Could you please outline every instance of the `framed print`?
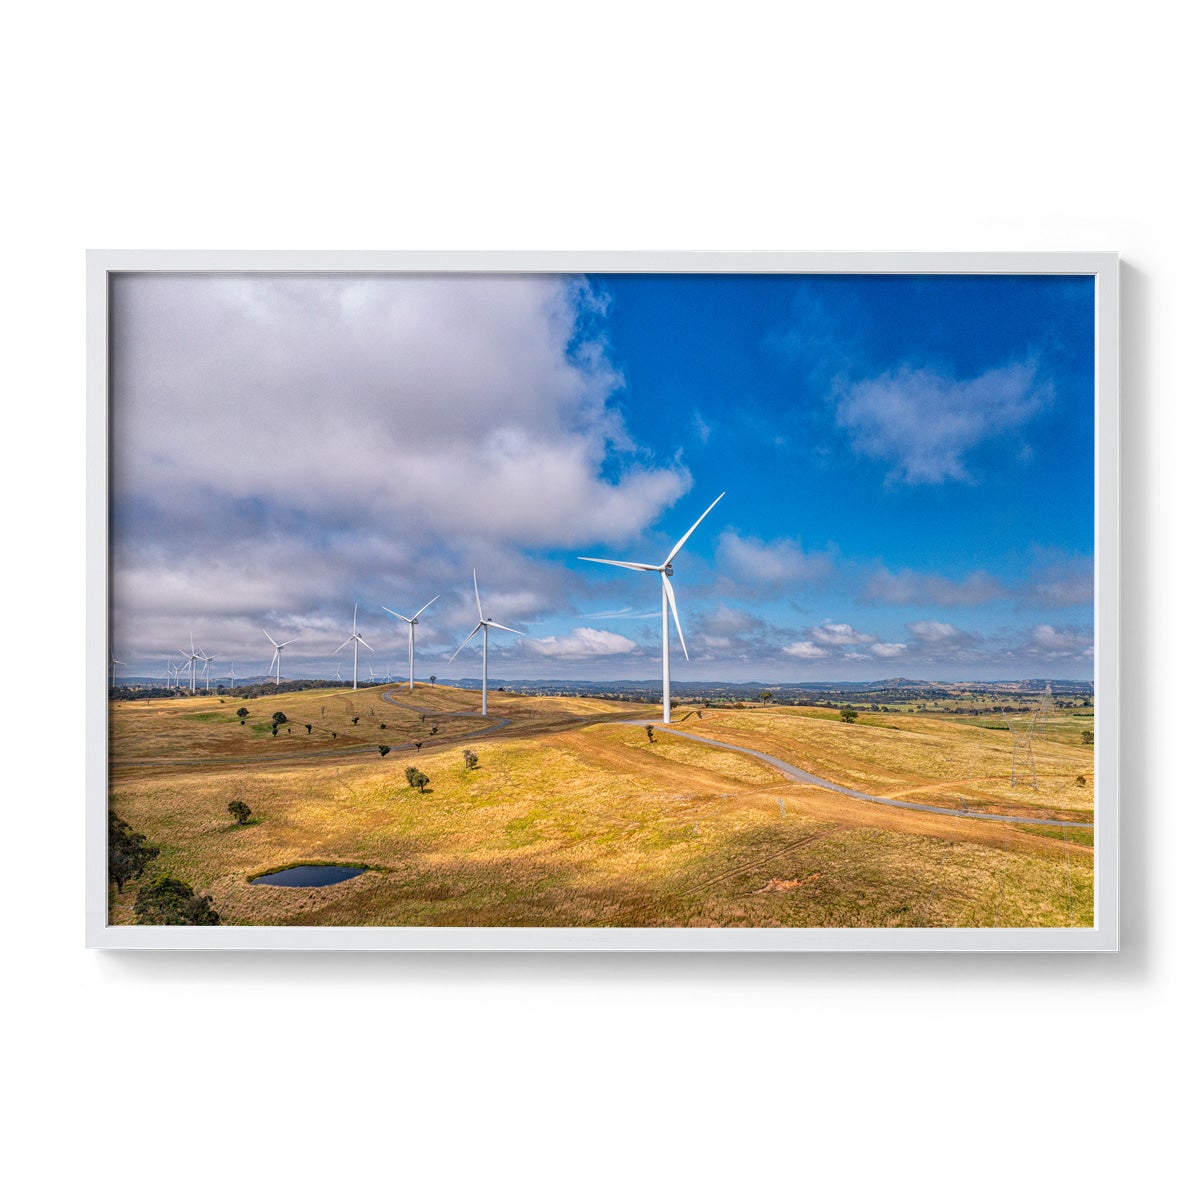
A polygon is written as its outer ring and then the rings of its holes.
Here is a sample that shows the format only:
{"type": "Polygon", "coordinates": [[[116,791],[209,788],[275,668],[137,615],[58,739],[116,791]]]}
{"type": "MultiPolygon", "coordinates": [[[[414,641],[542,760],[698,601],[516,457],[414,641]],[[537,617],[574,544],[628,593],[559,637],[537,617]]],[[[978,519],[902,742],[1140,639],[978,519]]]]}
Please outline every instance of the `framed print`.
{"type": "Polygon", "coordinates": [[[88,945],[113,948],[916,950],[1115,950],[1118,900],[1118,260],[1115,254],[457,254],[95,251],[89,254],[88,945]]]}

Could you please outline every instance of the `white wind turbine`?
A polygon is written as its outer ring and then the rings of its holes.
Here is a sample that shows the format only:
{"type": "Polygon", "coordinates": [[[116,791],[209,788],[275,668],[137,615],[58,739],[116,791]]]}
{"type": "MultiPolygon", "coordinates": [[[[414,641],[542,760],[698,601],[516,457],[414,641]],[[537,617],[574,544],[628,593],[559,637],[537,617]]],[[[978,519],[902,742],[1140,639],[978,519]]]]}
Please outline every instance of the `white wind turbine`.
{"type": "Polygon", "coordinates": [[[115,659],[115,656],[110,648],[110,688],[115,688],[115,667],[118,665],[127,665],[124,661],[115,659]]]}
{"type": "Polygon", "coordinates": [[[358,650],[359,643],[369,650],[373,650],[357,631],[357,602],[354,608],[354,616],[351,636],[336,649],[335,654],[345,647],[353,643],[354,649],[353,690],[357,690],[357,672],[358,650]]]}
{"type": "Polygon", "coordinates": [[[194,639],[189,634],[191,650],[191,652],[180,650],[185,660],[181,668],[190,668],[190,689],[193,694],[195,693],[196,674],[195,667],[196,662],[202,660],[202,655],[198,654],[194,646],[194,639]]]}
{"type": "Polygon", "coordinates": [[[398,619],[408,624],[408,642],[410,677],[410,692],[414,687],[414,632],[419,616],[440,596],[436,596],[420,609],[411,618],[395,612],[383,605],[384,610],[398,619]]]}
{"type": "Polygon", "coordinates": [[[264,628],[262,631],[271,643],[275,649],[274,655],[268,668],[268,674],[270,674],[271,668],[275,669],[275,679],[277,688],[280,683],[281,657],[281,650],[286,646],[294,643],[298,638],[290,639],[281,643],[276,642],[264,628]]]}
{"type": "Polygon", "coordinates": [[[722,492],[676,544],[662,563],[657,565],[608,560],[580,556],[582,561],[590,561],[637,571],[656,572],[660,574],[662,593],[662,622],[663,724],[670,724],[670,665],[668,607],[674,619],[685,657],[690,662],[677,611],[674,591],[669,579],[673,574],[673,560],[698,526],[726,493],[722,492]]]}
{"type": "Polygon", "coordinates": [[[501,625],[490,618],[484,618],[478,590],[476,573],[473,568],[473,577],[479,617],[479,621],[468,637],[447,661],[452,662],[481,629],[483,630],[483,662],[481,715],[487,715],[487,674],[488,630],[492,628],[514,633],[518,636],[524,636],[520,632],[501,625]]]}
{"type": "Polygon", "coordinates": [[[229,676],[229,689],[233,691],[235,680],[235,672],[234,665],[231,661],[229,676]]]}
{"type": "Polygon", "coordinates": [[[204,687],[206,691],[211,691],[210,673],[210,664],[215,660],[217,656],[208,655],[200,651],[199,656],[204,665],[203,667],[204,687]]]}

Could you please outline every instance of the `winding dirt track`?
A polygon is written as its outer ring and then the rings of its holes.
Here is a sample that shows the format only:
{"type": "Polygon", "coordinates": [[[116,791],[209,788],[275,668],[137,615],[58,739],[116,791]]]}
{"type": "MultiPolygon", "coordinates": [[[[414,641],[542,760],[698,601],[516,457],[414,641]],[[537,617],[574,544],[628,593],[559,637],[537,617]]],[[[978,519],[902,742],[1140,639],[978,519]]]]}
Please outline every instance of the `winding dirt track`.
{"type": "Polygon", "coordinates": [[[813,785],[871,803],[967,819],[1012,823],[1092,829],[1092,822],[1079,822],[1035,817],[973,812],[882,797],[859,791],[824,779],[764,752],[703,737],[652,721],[629,721],[624,723],[634,725],[652,725],[661,732],[750,756],[766,763],[796,781],[813,785]]]}

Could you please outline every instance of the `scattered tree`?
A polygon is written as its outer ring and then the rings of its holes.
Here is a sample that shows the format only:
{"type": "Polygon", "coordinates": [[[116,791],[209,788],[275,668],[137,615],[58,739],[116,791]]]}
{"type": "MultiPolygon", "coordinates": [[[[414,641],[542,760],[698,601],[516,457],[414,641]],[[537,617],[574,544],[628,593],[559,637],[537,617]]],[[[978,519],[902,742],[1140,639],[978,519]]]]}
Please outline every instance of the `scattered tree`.
{"type": "Polygon", "coordinates": [[[409,765],[405,771],[405,776],[410,788],[416,786],[415,780],[419,773],[417,767],[409,765]]]}
{"type": "Polygon", "coordinates": [[[282,711],[277,711],[273,714],[272,719],[273,723],[280,725],[284,725],[288,723],[288,719],[282,711]]]}
{"type": "Polygon", "coordinates": [[[381,755],[381,757],[385,756],[389,753],[391,749],[390,745],[380,744],[378,748],[381,755]]]}
{"type": "Polygon", "coordinates": [[[759,693],[760,699],[764,704],[769,703],[773,697],[773,693],[767,689],[759,693]]]}
{"type": "Polygon", "coordinates": [[[654,728],[650,725],[646,725],[646,732],[650,743],[654,743],[654,728]]]}
{"type": "Polygon", "coordinates": [[[385,723],[380,723],[380,724],[379,728],[382,730],[387,728],[387,724],[385,723]]]}
{"type": "Polygon", "coordinates": [[[436,735],[438,732],[438,726],[435,724],[431,726],[430,733],[432,735],[436,735]]]}
{"type": "Polygon", "coordinates": [[[139,889],[134,905],[138,925],[216,925],[220,923],[219,915],[212,905],[212,897],[206,894],[198,896],[187,883],[169,876],[162,876],[153,883],[139,889]]]}
{"type": "Polygon", "coordinates": [[[279,726],[276,724],[272,724],[271,731],[273,737],[277,737],[278,731],[279,726]]]}
{"type": "Polygon", "coordinates": [[[415,775],[413,782],[420,792],[424,793],[425,789],[429,785],[430,781],[429,777],[423,773],[418,771],[415,775]]]}
{"type": "Polygon", "coordinates": [[[356,726],[360,718],[357,716],[351,717],[352,725],[356,726]]]}
{"type": "Polygon", "coordinates": [[[472,770],[476,768],[478,764],[478,756],[473,750],[465,749],[462,751],[466,770],[472,770]]]}
{"type": "Polygon", "coordinates": [[[857,718],[857,712],[851,705],[847,705],[840,710],[841,720],[846,723],[854,723],[857,718]]]}
{"type": "Polygon", "coordinates": [[[245,718],[249,716],[249,711],[246,707],[242,706],[237,711],[236,715],[241,719],[244,725],[245,718]]]}
{"type": "Polygon", "coordinates": [[[1075,782],[1077,786],[1086,786],[1086,780],[1085,776],[1081,775],[1077,775],[1075,782]]]}
{"type": "Polygon", "coordinates": [[[234,816],[238,825],[246,825],[251,814],[251,809],[245,802],[238,800],[233,800],[227,806],[227,811],[234,816]]]}
{"type": "Polygon", "coordinates": [[[158,847],[148,844],[145,835],[134,833],[129,825],[110,811],[108,822],[108,864],[110,881],[116,885],[118,893],[122,892],[124,884],[131,878],[140,878],[145,868],[160,852],[158,847]]]}
{"type": "Polygon", "coordinates": [[[415,741],[414,745],[418,753],[423,745],[423,741],[415,741]]]}
{"type": "Polygon", "coordinates": [[[428,678],[430,678],[430,683],[432,684],[436,684],[436,675],[432,675],[428,678]]]}
{"type": "Polygon", "coordinates": [[[1082,730],[1082,740],[1083,744],[1088,745],[1094,744],[1094,732],[1091,730],[1082,730]]]}
{"type": "Polygon", "coordinates": [[[305,726],[307,733],[311,735],[312,729],[312,723],[306,723],[305,726]]]}

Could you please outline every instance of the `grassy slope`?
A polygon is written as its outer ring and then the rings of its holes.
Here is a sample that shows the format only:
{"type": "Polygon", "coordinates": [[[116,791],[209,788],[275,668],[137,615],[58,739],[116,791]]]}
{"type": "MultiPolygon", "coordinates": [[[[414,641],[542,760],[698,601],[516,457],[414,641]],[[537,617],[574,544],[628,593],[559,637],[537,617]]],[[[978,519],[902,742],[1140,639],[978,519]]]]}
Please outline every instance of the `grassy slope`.
{"type": "MultiPolygon", "coordinates": [[[[134,703],[114,708],[114,741],[130,759],[150,757],[146,747],[169,742],[178,753],[213,759],[205,769],[155,765],[114,771],[114,810],[163,849],[155,865],[211,892],[225,922],[258,924],[615,925],[992,925],[1091,924],[1091,850],[1068,840],[995,824],[886,809],[787,781],[756,760],[660,734],[653,745],[639,726],[579,723],[575,716],[642,715],[646,709],[606,702],[497,697],[488,707],[513,719],[506,736],[408,752],[243,764],[220,760],[223,743],[210,740],[214,722],[189,720],[190,714],[239,705],[187,700],[170,712],[137,713],[134,703]],[[368,862],[379,869],[327,890],[249,886],[247,876],[300,861],[368,862]],[[231,798],[249,803],[256,823],[238,829],[224,809],[231,798]],[[416,763],[433,781],[428,794],[407,788],[403,768],[416,763]],[[462,745],[480,753],[479,770],[463,769],[462,745]]],[[[767,749],[831,778],[885,791],[973,772],[999,735],[935,717],[884,716],[898,730],[804,718],[803,711],[762,709],[711,714],[684,727],[704,735],[767,749]]],[[[246,706],[303,715],[342,704],[381,708],[377,690],[272,697],[246,706]]],[[[445,712],[465,709],[471,694],[425,686],[415,702],[445,712]]],[[[114,904],[113,920],[131,920],[131,889],[114,904]]],[[[998,760],[1007,791],[1008,759],[998,760]]],[[[270,751],[270,733],[254,743],[270,751]]]]}

